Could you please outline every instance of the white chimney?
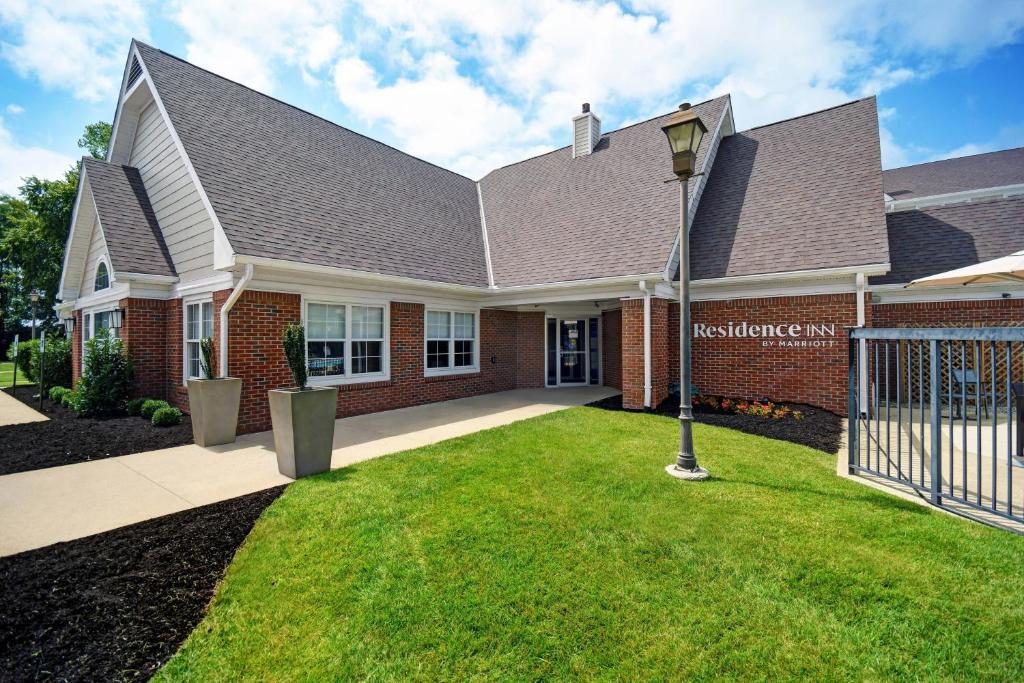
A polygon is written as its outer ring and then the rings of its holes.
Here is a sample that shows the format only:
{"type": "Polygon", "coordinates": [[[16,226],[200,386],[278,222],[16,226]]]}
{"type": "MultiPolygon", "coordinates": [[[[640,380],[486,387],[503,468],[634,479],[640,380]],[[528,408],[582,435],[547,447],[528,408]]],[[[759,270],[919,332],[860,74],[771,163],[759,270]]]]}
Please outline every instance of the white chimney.
{"type": "Polygon", "coordinates": [[[591,112],[589,103],[583,103],[582,108],[582,113],[572,118],[573,128],[573,158],[590,154],[599,142],[601,135],[601,121],[591,112]]]}

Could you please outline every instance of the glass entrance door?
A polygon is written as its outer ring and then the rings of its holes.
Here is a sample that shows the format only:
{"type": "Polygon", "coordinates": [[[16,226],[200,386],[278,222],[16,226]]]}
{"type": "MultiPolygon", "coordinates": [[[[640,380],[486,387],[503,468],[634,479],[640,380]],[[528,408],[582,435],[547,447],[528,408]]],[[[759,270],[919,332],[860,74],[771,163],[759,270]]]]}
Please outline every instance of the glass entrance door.
{"type": "Polygon", "coordinates": [[[587,382],[587,346],[588,330],[586,320],[559,320],[559,383],[564,384],[581,384],[587,382]]]}

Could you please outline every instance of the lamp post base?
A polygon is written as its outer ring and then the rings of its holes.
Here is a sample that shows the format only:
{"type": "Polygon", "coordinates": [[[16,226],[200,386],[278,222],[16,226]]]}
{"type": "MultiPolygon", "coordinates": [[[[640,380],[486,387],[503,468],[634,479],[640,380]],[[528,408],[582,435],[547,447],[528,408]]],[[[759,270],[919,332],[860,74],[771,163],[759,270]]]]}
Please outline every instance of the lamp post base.
{"type": "Polygon", "coordinates": [[[710,473],[702,467],[698,466],[693,469],[682,469],[675,463],[666,466],[665,471],[671,476],[678,479],[686,481],[702,481],[706,480],[710,477],[710,473]]]}

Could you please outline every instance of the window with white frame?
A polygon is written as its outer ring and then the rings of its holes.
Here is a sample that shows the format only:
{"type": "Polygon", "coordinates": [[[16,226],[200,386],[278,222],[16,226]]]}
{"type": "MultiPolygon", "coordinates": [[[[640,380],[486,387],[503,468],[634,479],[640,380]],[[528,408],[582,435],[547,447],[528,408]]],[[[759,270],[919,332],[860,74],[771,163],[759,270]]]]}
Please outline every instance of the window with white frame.
{"type": "Polygon", "coordinates": [[[446,372],[469,371],[477,368],[477,339],[476,314],[470,312],[427,310],[425,324],[426,330],[425,341],[426,373],[431,374],[442,374],[446,372]]]}
{"type": "Polygon", "coordinates": [[[382,377],[387,375],[387,362],[385,308],[381,306],[308,302],[306,308],[307,367],[310,378],[337,378],[382,377]]]}
{"type": "Polygon", "coordinates": [[[89,340],[95,337],[105,335],[111,338],[118,338],[120,335],[120,329],[110,327],[111,311],[107,310],[88,313],[84,313],[82,319],[82,332],[83,356],[87,349],[86,345],[89,340]]]}
{"type": "Polygon", "coordinates": [[[185,379],[203,378],[202,363],[201,339],[213,337],[213,310],[212,301],[185,304],[185,379]]]}
{"type": "Polygon", "coordinates": [[[107,265],[102,261],[100,261],[97,267],[94,280],[94,290],[99,291],[107,288],[110,286],[109,277],[109,271],[107,265]]]}

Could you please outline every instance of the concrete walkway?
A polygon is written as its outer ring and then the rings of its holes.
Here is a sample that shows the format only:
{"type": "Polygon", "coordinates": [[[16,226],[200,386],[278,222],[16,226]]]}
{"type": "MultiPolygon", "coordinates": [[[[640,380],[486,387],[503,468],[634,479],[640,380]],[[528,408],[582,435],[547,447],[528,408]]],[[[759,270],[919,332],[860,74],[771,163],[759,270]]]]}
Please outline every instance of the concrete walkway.
{"type": "MultiPolygon", "coordinates": [[[[79,538],[175,512],[240,496],[292,481],[278,473],[271,431],[241,436],[234,444],[209,448],[191,445],[9,475],[0,476],[0,556],[79,538]]],[[[564,389],[534,389],[510,391],[336,420],[332,469],[358,462],[595,401],[619,392],[602,387],[580,387],[564,389]]]]}
{"type": "Polygon", "coordinates": [[[49,420],[44,414],[40,413],[3,391],[0,391],[0,426],[4,426],[49,420]]]}

